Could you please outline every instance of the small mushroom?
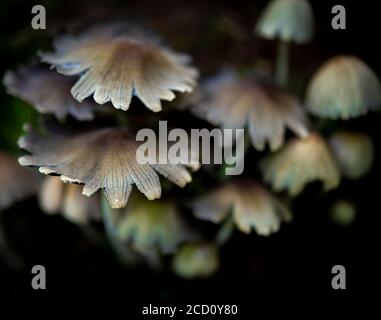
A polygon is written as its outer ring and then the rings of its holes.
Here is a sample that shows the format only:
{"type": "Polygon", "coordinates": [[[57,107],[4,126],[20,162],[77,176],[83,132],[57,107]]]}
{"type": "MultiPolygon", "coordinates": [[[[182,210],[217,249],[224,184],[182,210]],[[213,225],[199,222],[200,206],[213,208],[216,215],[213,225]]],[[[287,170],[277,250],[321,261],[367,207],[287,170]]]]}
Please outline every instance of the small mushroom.
{"type": "Polygon", "coordinates": [[[74,99],[70,93],[70,89],[74,83],[73,78],[65,77],[43,67],[32,64],[30,65],[21,67],[15,71],[8,71],[5,75],[3,81],[8,92],[12,95],[20,98],[31,104],[37,111],[43,114],[52,114],[57,118],[61,120],[70,115],[81,121],[94,119],[94,104],[87,101],[79,102],[74,99]]]}
{"type": "Polygon", "coordinates": [[[100,215],[98,197],[91,197],[89,198],[81,194],[81,188],[79,185],[63,183],[58,177],[50,176],[44,179],[39,195],[40,205],[43,211],[48,214],[53,214],[60,213],[68,220],[77,224],[86,224],[93,220],[100,220],[100,215]]]}
{"type": "Polygon", "coordinates": [[[363,62],[357,58],[352,56],[336,56],[321,66],[310,82],[307,90],[306,99],[306,105],[309,112],[318,117],[332,119],[342,119],[344,120],[357,117],[365,114],[370,110],[380,109],[381,105],[381,88],[379,80],[373,71],[363,62]]]}
{"type": "Polygon", "coordinates": [[[207,243],[196,243],[194,244],[186,244],[179,249],[176,253],[173,259],[172,264],[173,269],[176,274],[181,277],[187,279],[202,278],[206,278],[211,276],[218,270],[219,266],[219,256],[217,247],[215,245],[207,243]]]}
{"type": "Polygon", "coordinates": [[[287,222],[291,220],[291,213],[283,203],[262,186],[249,180],[239,179],[223,185],[215,190],[196,200],[193,206],[194,215],[198,218],[216,223],[220,223],[227,218],[231,212],[234,222],[239,230],[248,234],[253,228],[258,235],[267,236],[278,231],[282,221],[287,222]]]}
{"type": "Polygon", "coordinates": [[[308,183],[315,181],[321,181],[324,185],[324,190],[330,190],[335,188],[339,185],[340,179],[339,169],[329,147],[323,138],[317,133],[311,133],[309,137],[302,139],[295,138],[287,143],[284,147],[274,154],[270,155],[261,162],[260,167],[265,181],[270,184],[275,191],[288,191],[290,195],[294,196],[299,194],[308,183]]]}
{"type": "Polygon", "coordinates": [[[152,111],[157,112],[162,109],[161,100],[172,101],[175,97],[173,91],[186,92],[192,91],[196,84],[197,70],[188,66],[189,57],[185,55],[176,53],[165,47],[156,39],[123,24],[112,24],[93,28],[76,37],[67,35],[58,39],[54,44],[55,53],[41,53],[42,61],[51,64],[60,73],[64,75],[80,75],[80,78],[70,90],[74,98],[81,102],[86,98],[93,95],[96,102],[102,105],[110,100],[115,108],[125,110],[129,108],[132,96],[136,96],[152,111]]]}
{"type": "Polygon", "coordinates": [[[268,5],[257,23],[255,30],[258,35],[266,39],[278,39],[278,47],[276,71],[276,79],[278,84],[282,85],[286,84],[288,76],[288,46],[290,42],[301,44],[307,43],[312,39],[314,28],[314,19],[311,7],[307,0],[272,0],[268,5]]]}
{"type": "Polygon", "coordinates": [[[174,253],[181,243],[192,238],[190,231],[181,217],[175,202],[162,200],[148,201],[142,197],[137,195],[133,195],[126,208],[121,211],[116,211],[116,216],[119,216],[119,220],[116,224],[118,234],[121,239],[131,244],[132,248],[143,254],[146,254],[157,250],[164,254],[174,253]]]}
{"type": "Polygon", "coordinates": [[[370,169],[373,163],[374,157],[374,148],[371,138],[366,134],[347,131],[339,131],[332,136],[329,141],[334,155],[344,176],[351,179],[358,179],[365,175],[370,169]]]}
{"type": "Polygon", "coordinates": [[[284,143],[285,132],[287,128],[294,132],[298,136],[302,138],[306,137],[309,133],[307,120],[302,107],[296,98],[277,88],[260,82],[249,77],[241,78],[234,72],[230,71],[226,71],[210,80],[205,85],[200,103],[193,110],[198,116],[207,120],[213,124],[232,129],[248,128],[252,144],[255,149],[262,151],[268,143],[272,151],[279,149],[284,143]]]}
{"type": "Polygon", "coordinates": [[[33,154],[25,156],[19,158],[19,163],[24,166],[39,167],[40,173],[59,175],[62,181],[67,182],[85,184],[81,193],[89,197],[98,190],[103,189],[107,199],[112,208],[121,208],[126,205],[133,183],[150,201],[161,197],[161,186],[157,172],[182,188],[191,181],[191,176],[183,165],[163,164],[158,163],[153,159],[152,163],[140,164],[137,159],[137,150],[139,145],[131,135],[124,129],[117,129],[111,128],[101,129],[69,137],[56,136],[44,137],[27,128],[28,134],[19,139],[19,147],[33,154]]]}

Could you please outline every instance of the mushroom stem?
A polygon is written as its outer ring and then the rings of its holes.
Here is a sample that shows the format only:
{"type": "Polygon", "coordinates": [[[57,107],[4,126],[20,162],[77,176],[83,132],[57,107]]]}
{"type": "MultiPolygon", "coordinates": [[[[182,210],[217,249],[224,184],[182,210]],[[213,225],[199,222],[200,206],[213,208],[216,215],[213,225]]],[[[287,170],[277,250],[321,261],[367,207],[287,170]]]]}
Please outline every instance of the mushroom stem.
{"type": "Polygon", "coordinates": [[[287,84],[288,78],[288,74],[289,68],[288,64],[289,48],[289,44],[288,43],[281,40],[278,41],[277,55],[276,68],[275,72],[276,72],[275,76],[276,82],[279,86],[283,87],[287,84]]]}

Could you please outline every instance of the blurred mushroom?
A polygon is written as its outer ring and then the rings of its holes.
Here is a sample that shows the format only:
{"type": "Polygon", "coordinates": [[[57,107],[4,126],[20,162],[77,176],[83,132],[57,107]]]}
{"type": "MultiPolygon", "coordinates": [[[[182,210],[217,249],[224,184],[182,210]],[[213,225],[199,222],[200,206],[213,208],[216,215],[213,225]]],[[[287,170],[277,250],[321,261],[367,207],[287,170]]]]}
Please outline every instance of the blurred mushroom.
{"type": "Polygon", "coordinates": [[[258,235],[267,236],[278,231],[282,221],[287,222],[291,220],[291,214],[287,207],[278,199],[260,185],[251,181],[242,179],[225,184],[195,201],[193,205],[193,211],[195,216],[200,219],[210,221],[215,223],[219,223],[226,219],[231,212],[234,222],[239,230],[245,233],[250,233],[253,228],[258,235]]]}
{"type": "Polygon", "coordinates": [[[352,56],[336,56],[324,64],[320,68],[313,77],[308,86],[306,98],[306,105],[309,112],[314,115],[322,118],[335,119],[347,119],[357,117],[365,114],[370,110],[380,109],[381,103],[381,87],[378,79],[374,72],[363,62],[357,58],[352,56]]]}
{"type": "Polygon", "coordinates": [[[308,124],[302,107],[296,98],[274,87],[259,82],[254,79],[248,78],[241,78],[235,73],[231,71],[227,71],[212,79],[207,83],[203,89],[203,97],[199,105],[193,109],[195,113],[215,125],[230,129],[248,128],[252,145],[258,150],[264,150],[266,143],[268,143],[272,152],[278,149],[283,145],[286,128],[290,129],[297,135],[302,138],[308,136],[308,124]]]}
{"type": "Polygon", "coordinates": [[[62,213],[65,218],[74,223],[79,224],[86,224],[93,220],[100,220],[100,215],[99,208],[98,197],[94,196],[89,198],[82,195],[80,186],[73,184],[65,184],[57,177],[49,177],[45,178],[40,191],[40,205],[43,211],[48,214],[55,214],[59,212],[62,213]]]}
{"type": "Polygon", "coordinates": [[[355,219],[357,214],[357,210],[353,203],[349,201],[345,200],[339,200],[334,203],[329,212],[331,220],[336,224],[343,227],[351,225],[355,219]]]}
{"type": "Polygon", "coordinates": [[[172,264],[173,269],[175,273],[179,276],[183,278],[189,279],[198,278],[204,278],[208,277],[212,275],[218,270],[219,264],[219,256],[217,247],[215,245],[206,243],[202,243],[200,244],[187,244],[181,247],[176,253],[173,259],[172,264]]]}
{"type": "Polygon", "coordinates": [[[161,197],[161,186],[157,172],[182,188],[191,181],[191,176],[183,165],[159,164],[153,158],[153,164],[139,164],[136,153],[139,145],[132,136],[123,129],[101,129],[70,137],[55,136],[49,137],[43,137],[35,133],[28,127],[28,134],[19,139],[19,147],[32,153],[31,155],[20,157],[19,161],[21,165],[39,167],[40,173],[59,175],[62,181],[67,182],[84,184],[82,194],[90,196],[102,188],[108,201],[113,208],[121,208],[126,205],[133,183],[150,200],[161,197]]]}
{"type": "Polygon", "coordinates": [[[265,181],[271,185],[275,191],[287,190],[289,194],[294,196],[299,194],[303,189],[306,184],[314,181],[319,180],[324,184],[324,189],[328,190],[336,188],[340,181],[340,176],[338,168],[327,144],[321,136],[317,133],[311,133],[309,137],[304,139],[294,139],[290,141],[280,150],[276,153],[269,156],[262,161],[260,167],[265,181]]]}
{"type": "Polygon", "coordinates": [[[168,254],[173,253],[180,244],[187,240],[191,239],[192,235],[186,226],[179,213],[175,202],[161,200],[149,201],[138,195],[133,195],[130,200],[125,209],[116,212],[120,217],[119,222],[115,222],[119,237],[123,240],[130,242],[132,247],[143,254],[148,253],[153,250],[157,250],[164,254],[168,254]]]}
{"type": "Polygon", "coordinates": [[[23,199],[33,194],[37,193],[39,186],[39,179],[34,173],[27,169],[22,167],[18,164],[17,159],[6,153],[0,151],[0,211],[10,206],[14,203],[23,199]]]}
{"type": "Polygon", "coordinates": [[[85,98],[93,95],[96,102],[102,105],[110,100],[115,108],[125,110],[129,108],[132,96],[136,96],[152,111],[157,112],[162,109],[161,100],[171,101],[176,97],[172,91],[187,92],[192,91],[196,83],[197,71],[193,68],[188,66],[189,57],[185,55],[176,53],[160,44],[158,40],[124,24],[111,24],[93,28],[76,37],[67,35],[54,42],[55,53],[41,53],[42,61],[51,64],[60,73],[66,75],[80,75],[81,77],[72,88],[71,92],[75,99],[82,102],[85,98]]]}
{"type": "Polygon", "coordinates": [[[86,101],[80,103],[73,98],[70,93],[70,89],[74,83],[73,79],[59,75],[45,68],[33,64],[21,67],[14,72],[9,70],[5,75],[3,81],[9,93],[26,101],[32,105],[37,111],[43,114],[54,114],[56,118],[63,119],[69,114],[78,120],[92,120],[94,117],[94,104],[86,101]]]}
{"type": "Polygon", "coordinates": [[[260,36],[267,39],[274,39],[279,38],[278,47],[276,71],[276,79],[278,84],[283,85],[287,82],[288,74],[288,46],[290,42],[294,42],[300,44],[306,43],[310,41],[313,35],[314,21],[312,10],[308,0],[272,0],[268,5],[258,22],[255,29],[256,33],[260,36]]]}
{"type": "Polygon", "coordinates": [[[343,175],[351,179],[358,179],[367,173],[370,169],[373,163],[374,157],[374,149],[372,141],[369,136],[363,133],[358,133],[346,131],[339,131],[330,138],[330,144],[336,159],[343,175]]]}

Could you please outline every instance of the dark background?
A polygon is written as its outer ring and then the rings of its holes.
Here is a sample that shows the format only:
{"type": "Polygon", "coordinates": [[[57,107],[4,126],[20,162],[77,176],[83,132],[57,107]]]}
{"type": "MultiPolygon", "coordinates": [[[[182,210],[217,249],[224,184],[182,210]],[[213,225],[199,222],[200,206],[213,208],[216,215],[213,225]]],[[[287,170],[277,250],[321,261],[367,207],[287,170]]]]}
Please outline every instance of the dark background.
{"type": "MultiPolygon", "coordinates": [[[[318,192],[320,186],[311,185],[295,202],[293,222],[282,227],[280,232],[267,238],[237,232],[222,251],[222,264],[218,274],[208,280],[183,281],[168,271],[156,274],[144,267],[125,271],[106,246],[96,246],[83,237],[80,229],[58,216],[45,216],[38,208],[36,200],[30,199],[14,206],[2,213],[8,237],[15,251],[26,260],[26,266],[17,272],[0,265],[0,293],[9,296],[50,296],[65,297],[116,296],[144,303],[159,301],[174,301],[187,303],[220,300],[243,303],[259,301],[292,300],[302,298],[338,300],[367,295],[377,286],[378,270],[376,263],[379,252],[379,226],[376,222],[380,213],[380,147],[381,117],[378,113],[335,125],[367,131],[376,144],[376,160],[371,173],[359,182],[342,181],[341,188],[326,195],[318,192]],[[326,214],[334,199],[342,197],[352,200],[358,208],[358,214],[353,224],[345,228],[333,224],[326,214]],[[47,290],[37,292],[31,289],[31,267],[36,264],[45,265],[47,272],[47,290]],[[331,287],[331,267],[337,264],[345,265],[347,272],[347,291],[334,291],[331,287]]],[[[27,61],[37,49],[48,48],[52,37],[69,25],[69,30],[106,19],[126,19],[152,26],[174,49],[191,53],[203,76],[217,72],[222,65],[246,66],[267,59],[271,61],[275,54],[274,44],[254,36],[252,30],[259,15],[267,1],[77,1],[38,1],[47,7],[47,30],[35,31],[30,28],[31,8],[37,2],[2,0],[0,7],[2,26],[0,38],[1,52],[1,73],[27,61]],[[226,20],[233,24],[234,32],[224,26],[226,20]]],[[[305,46],[292,46],[292,69],[295,86],[301,93],[310,76],[323,61],[336,54],[349,53],[362,58],[381,76],[380,23],[377,1],[319,1],[312,1],[316,22],[316,35],[313,43],[305,46]],[[331,7],[336,4],[343,4],[347,11],[347,30],[335,31],[331,28],[331,7]]],[[[15,142],[24,120],[35,121],[35,111],[7,96],[2,88],[0,94],[0,148],[17,153],[15,142]]]]}

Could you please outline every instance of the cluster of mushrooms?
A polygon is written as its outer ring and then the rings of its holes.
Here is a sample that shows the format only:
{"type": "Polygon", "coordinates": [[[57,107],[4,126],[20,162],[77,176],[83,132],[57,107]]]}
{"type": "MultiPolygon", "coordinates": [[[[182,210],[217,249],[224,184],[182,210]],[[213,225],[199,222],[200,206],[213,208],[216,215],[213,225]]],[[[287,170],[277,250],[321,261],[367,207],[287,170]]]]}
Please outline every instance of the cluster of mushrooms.
{"type": "Polygon", "coordinates": [[[253,232],[260,236],[268,236],[278,231],[282,223],[291,221],[292,214],[289,200],[301,194],[308,183],[320,181],[325,191],[338,188],[341,177],[355,180],[364,176],[372,166],[374,150],[371,139],[363,133],[340,130],[324,137],[316,128],[317,119],[342,120],[352,119],[381,108],[381,90],[379,81],[374,73],[364,62],[353,56],[336,56],[325,63],[311,78],[302,102],[286,90],[289,77],[288,56],[290,43],[302,44],[312,40],[314,28],[313,13],[307,0],[273,0],[268,5],[255,28],[255,33],[262,38],[279,41],[278,52],[273,78],[264,80],[252,73],[242,73],[232,68],[223,70],[209,79],[201,79],[197,89],[198,72],[187,55],[178,53],[165,46],[156,36],[124,23],[106,24],[91,28],[78,35],[63,35],[53,42],[54,52],[38,53],[42,63],[33,62],[5,74],[4,81],[8,93],[29,103],[42,115],[56,118],[64,127],[67,120],[94,124],[99,117],[116,119],[113,126],[100,126],[84,132],[55,132],[47,126],[41,129],[25,125],[25,135],[18,140],[19,147],[29,153],[17,159],[5,153],[0,152],[0,210],[25,197],[37,193],[42,210],[48,214],[59,213],[74,223],[85,224],[101,220],[115,250],[126,264],[144,261],[156,266],[161,256],[172,255],[172,267],[177,274],[186,278],[210,276],[218,270],[220,250],[235,229],[247,234],[253,232]],[[134,133],[149,111],[140,110],[137,118],[128,114],[144,106],[164,119],[171,108],[197,116],[220,128],[245,129],[246,152],[252,147],[260,156],[259,160],[245,166],[256,166],[262,175],[263,183],[246,175],[217,177],[212,190],[205,189],[186,199],[170,195],[175,188],[192,186],[193,171],[199,167],[167,164],[139,164],[135,156],[138,145],[134,133]],[[222,226],[213,239],[203,236],[199,230],[187,223],[187,215],[222,226]],[[179,100],[188,107],[176,107],[175,92],[185,93],[179,100]],[[43,179],[32,170],[24,167],[34,167],[47,176],[43,179]],[[286,140],[287,129],[293,136],[286,140]]]}

